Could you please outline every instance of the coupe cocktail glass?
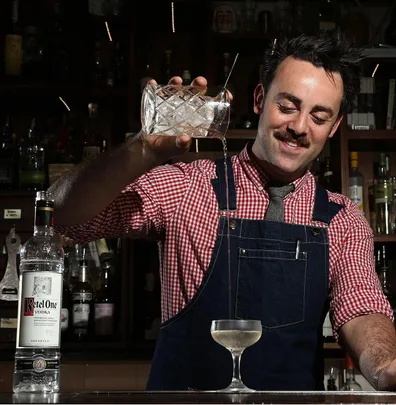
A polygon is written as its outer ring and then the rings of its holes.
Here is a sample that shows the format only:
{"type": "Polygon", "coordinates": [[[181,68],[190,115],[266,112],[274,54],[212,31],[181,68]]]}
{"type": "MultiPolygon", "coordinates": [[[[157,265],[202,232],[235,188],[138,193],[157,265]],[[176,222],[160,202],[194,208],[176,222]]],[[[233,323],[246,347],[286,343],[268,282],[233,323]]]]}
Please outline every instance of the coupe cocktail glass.
{"type": "Polygon", "coordinates": [[[141,113],[142,133],[149,135],[156,135],[173,136],[188,135],[195,138],[223,138],[228,128],[230,117],[230,101],[227,91],[223,88],[204,88],[193,86],[147,84],[143,91],[141,103],[141,113]]]}
{"type": "Polygon", "coordinates": [[[244,350],[248,347],[254,344],[261,338],[262,332],[262,328],[261,321],[257,320],[224,319],[226,320],[213,320],[211,326],[211,333],[214,340],[221,345],[230,351],[233,361],[233,377],[230,385],[219,391],[230,392],[251,392],[256,390],[246,387],[242,381],[240,371],[241,356],[244,350]]]}

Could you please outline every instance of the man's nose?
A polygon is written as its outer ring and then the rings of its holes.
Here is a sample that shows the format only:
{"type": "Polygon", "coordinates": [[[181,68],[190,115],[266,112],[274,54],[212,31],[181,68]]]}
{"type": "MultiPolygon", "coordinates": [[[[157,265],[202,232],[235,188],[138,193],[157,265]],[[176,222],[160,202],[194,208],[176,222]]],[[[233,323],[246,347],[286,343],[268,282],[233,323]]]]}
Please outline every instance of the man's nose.
{"type": "Polygon", "coordinates": [[[297,116],[294,117],[292,121],[289,122],[288,127],[289,131],[293,136],[298,137],[304,136],[307,135],[308,129],[308,116],[305,114],[300,112],[297,116]]]}

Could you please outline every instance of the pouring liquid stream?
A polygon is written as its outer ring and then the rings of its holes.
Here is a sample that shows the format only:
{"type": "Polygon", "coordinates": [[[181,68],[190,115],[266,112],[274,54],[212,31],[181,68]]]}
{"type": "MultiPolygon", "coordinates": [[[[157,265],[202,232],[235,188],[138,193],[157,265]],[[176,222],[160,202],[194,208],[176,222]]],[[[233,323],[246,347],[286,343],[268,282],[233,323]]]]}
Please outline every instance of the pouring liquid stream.
{"type": "MultiPolygon", "coordinates": [[[[224,136],[221,139],[223,145],[224,163],[225,172],[226,194],[226,205],[227,227],[227,252],[228,274],[228,318],[232,320],[232,296],[231,273],[231,263],[230,240],[230,220],[229,197],[228,170],[227,157],[227,142],[224,134],[224,136]]],[[[230,78],[239,55],[239,52],[235,56],[233,63],[229,71],[227,76],[223,88],[224,93],[227,91],[226,87],[230,78]]]]}
{"type": "Polygon", "coordinates": [[[227,261],[228,269],[227,267],[228,273],[228,319],[233,319],[232,314],[232,300],[231,265],[231,259],[230,236],[230,220],[229,197],[229,190],[228,175],[227,152],[227,142],[225,137],[222,137],[221,139],[223,146],[224,165],[225,171],[226,200],[226,205],[227,227],[227,261]]]}

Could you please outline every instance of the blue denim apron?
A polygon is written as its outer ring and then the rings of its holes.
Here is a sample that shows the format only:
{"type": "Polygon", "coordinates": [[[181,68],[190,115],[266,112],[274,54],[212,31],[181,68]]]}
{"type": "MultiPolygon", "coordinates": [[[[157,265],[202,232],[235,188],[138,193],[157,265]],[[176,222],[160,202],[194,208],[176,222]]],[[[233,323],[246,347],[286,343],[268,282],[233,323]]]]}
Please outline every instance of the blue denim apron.
{"type": "MultiPolygon", "coordinates": [[[[158,339],[147,386],[147,390],[180,390],[195,389],[212,390],[225,388],[232,380],[232,361],[230,352],[213,340],[210,332],[211,320],[230,318],[229,303],[229,282],[227,228],[229,224],[231,265],[231,316],[236,318],[261,320],[263,331],[260,341],[243,352],[241,363],[242,381],[249,387],[259,390],[314,390],[323,389],[322,325],[328,308],[329,251],[327,229],[265,220],[228,219],[222,216],[219,221],[218,236],[209,267],[197,292],[188,304],[177,314],[162,324],[158,339]]],[[[313,219],[328,225],[342,207],[328,200],[327,190],[317,184],[313,219]]],[[[220,210],[226,210],[226,195],[224,159],[216,161],[218,178],[211,180],[216,193],[220,210]]],[[[236,194],[232,166],[229,158],[228,164],[229,200],[229,209],[236,209],[236,194]]]]}

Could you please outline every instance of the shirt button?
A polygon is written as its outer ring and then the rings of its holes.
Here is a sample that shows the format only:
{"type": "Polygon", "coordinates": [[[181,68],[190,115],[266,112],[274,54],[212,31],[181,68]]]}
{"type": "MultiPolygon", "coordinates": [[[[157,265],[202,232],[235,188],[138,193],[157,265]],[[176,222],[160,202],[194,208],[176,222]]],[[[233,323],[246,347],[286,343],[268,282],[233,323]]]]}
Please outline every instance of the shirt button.
{"type": "Polygon", "coordinates": [[[259,191],[263,191],[264,188],[261,186],[259,186],[258,189],[259,191]]]}
{"type": "Polygon", "coordinates": [[[232,230],[234,230],[236,228],[237,224],[237,222],[233,219],[231,219],[229,225],[232,230]]]}
{"type": "Polygon", "coordinates": [[[321,232],[319,228],[313,228],[311,232],[312,232],[313,236],[318,236],[320,233],[321,232]]]}

